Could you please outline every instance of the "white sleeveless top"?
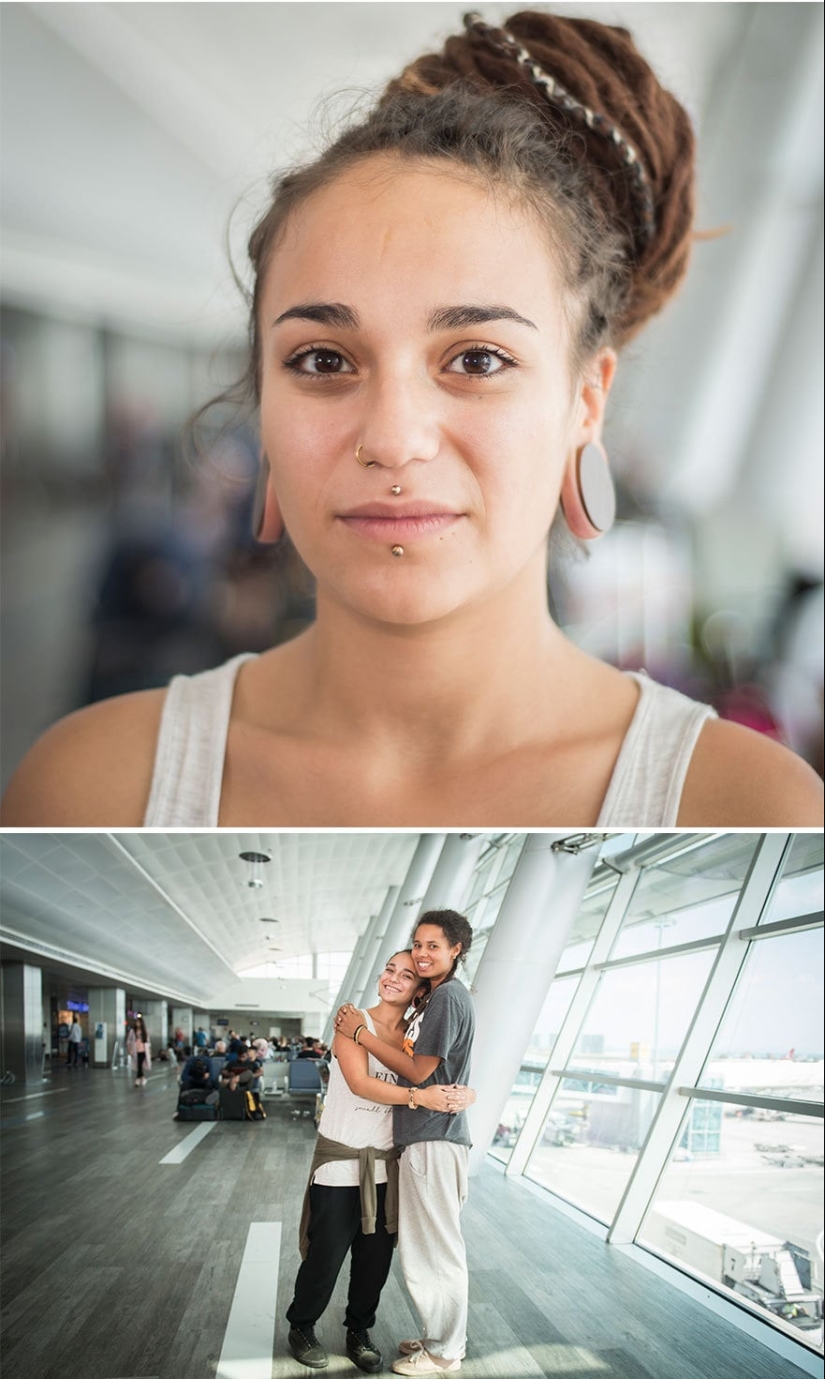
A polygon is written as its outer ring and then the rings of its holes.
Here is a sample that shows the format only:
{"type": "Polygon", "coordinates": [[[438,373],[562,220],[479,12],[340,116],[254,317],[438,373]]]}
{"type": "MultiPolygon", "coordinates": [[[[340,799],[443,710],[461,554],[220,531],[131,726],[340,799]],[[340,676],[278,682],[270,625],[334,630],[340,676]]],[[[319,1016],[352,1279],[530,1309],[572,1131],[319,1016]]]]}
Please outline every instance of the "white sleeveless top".
{"type": "MultiPolygon", "coordinates": [[[[323,1110],[318,1129],[328,1139],[359,1149],[370,1146],[383,1150],[393,1148],[393,1129],[392,1106],[360,1099],[350,1089],[335,1057],[330,1060],[330,1077],[323,1110]]],[[[359,1160],[345,1160],[324,1165],[316,1171],[312,1182],[326,1186],[358,1186],[360,1171],[359,1160]]],[[[398,1077],[368,1052],[368,1075],[396,1084],[398,1077]]],[[[387,1181],[386,1161],[375,1159],[375,1180],[377,1184],[387,1181]]],[[[369,1033],[376,1034],[374,1024],[368,1012],[363,1011],[369,1033]]]]}
{"type": "MultiPolygon", "coordinates": [[[[163,707],[149,800],[143,824],[144,828],[210,828],[217,827],[225,753],[235,680],[240,667],[254,656],[245,652],[216,669],[189,676],[176,676],[170,683],[163,707]]],[[[629,673],[640,689],[639,700],[624,740],[595,828],[657,829],[674,827],[689,763],[703,724],[715,715],[715,711],[649,679],[644,673],[629,673]]]]}

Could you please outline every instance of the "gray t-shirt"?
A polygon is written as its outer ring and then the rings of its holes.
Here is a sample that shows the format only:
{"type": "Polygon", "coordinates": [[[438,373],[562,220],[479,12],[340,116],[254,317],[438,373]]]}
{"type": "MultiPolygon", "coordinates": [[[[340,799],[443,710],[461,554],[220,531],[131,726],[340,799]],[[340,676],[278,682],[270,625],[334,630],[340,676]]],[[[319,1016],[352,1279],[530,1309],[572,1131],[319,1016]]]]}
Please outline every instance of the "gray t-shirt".
{"type": "MultiPolygon", "coordinates": [[[[419,1085],[425,1087],[435,1084],[469,1084],[471,1051],[474,1034],[474,1013],[469,991],[457,980],[453,979],[438,986],[419,1015],[414,1016],[405,1036],[404,1047],[408,1053],[437,1056],[442,1060],[431,1077],[419,1085]]],[[[393,1131],[395,1144],[403,1146],[424,1141],[446,1141],[469,1146],[471,1142],[465,1113],[432,1112],[422,1108],[412,1110],[406,1106],[395,1106],[393,1113],[393,1131]]],[[[408,1087],[412,1084],[401,1076],[398,1084],[408,1087]]]]}

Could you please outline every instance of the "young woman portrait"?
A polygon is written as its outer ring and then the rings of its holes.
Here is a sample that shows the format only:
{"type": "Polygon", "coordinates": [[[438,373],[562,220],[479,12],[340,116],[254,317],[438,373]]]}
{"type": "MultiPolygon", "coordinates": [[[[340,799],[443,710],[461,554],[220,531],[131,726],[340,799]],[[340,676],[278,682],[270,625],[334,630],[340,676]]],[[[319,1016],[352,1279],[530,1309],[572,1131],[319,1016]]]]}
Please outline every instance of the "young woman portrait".
{"type": "Polygon", "coordinates": [[[822,786],[812,769],[787,749],[639,673],[618,670],[580,649],[553,621],[547,599],[548,544],[560,523],[585,546],[609,528],[615,501],[601,435],[622,350],[670,300],[687,271],[694,226],[694,138],[687,112],[659,83],[626,31],[593,21],[524,10],[498,28],[471,14],[440,51],[416,59],[391,82],[367,117],[344,129],[316,161],[282,177],[248,244],[253,277],[248,384],[260,417],[259,539],[292,543],[315,579],[317,612],[311,627],[286,645],[153,690],[113,698],[65,718],[39,740],[10,782],[4,814],[6,826],[299,827],[738,827],[821,824],[822,786]]]}

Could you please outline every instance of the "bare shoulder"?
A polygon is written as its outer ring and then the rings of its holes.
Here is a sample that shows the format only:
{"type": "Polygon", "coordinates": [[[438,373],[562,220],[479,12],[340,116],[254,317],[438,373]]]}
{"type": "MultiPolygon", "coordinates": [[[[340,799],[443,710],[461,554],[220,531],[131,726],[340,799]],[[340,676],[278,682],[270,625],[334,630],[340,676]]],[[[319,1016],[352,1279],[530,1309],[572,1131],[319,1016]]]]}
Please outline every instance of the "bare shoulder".
{"type": "Polygon", "coordinates": [[[166,691],[162,689],[138,692],[109,699],[74,712],[48,729],[29,751],[11,779],[3,801],[2,827],[140,827],[149,795],[160,716],[166,691]]]}
{"type": "Polygon", "coordinates": [[[692,757],[679,810],[678,825],[688,827],[761,827],[796,828],[821,827],[823,820],[823,783],[810,766],[788,749],[761,735],[734,723],[712,719],[704,725],[692,757]]]}

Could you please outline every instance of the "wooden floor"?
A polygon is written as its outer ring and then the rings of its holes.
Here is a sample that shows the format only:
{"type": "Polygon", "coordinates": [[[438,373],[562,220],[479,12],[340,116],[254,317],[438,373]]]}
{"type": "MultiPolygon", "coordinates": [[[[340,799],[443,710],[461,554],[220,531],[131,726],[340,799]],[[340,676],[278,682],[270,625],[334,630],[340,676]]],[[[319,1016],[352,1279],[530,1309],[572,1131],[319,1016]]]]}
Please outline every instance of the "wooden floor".
{"type": "MultiPolygon", "coordinates": [[[[32,1087],[3,1088],[0,1097],[2,1144],[2,1354],[4,1379],[208,1379],[217,1372],[251,1222],[283,1222],[281,1257],[258,1265],[244,1292],[253,1312],[267,1313],[278,1280],[273,1363],[242,1360],[219,1371],[227,1379],[279,1379],[311,1373],[288,1356],[284,1319],[298,1262],[295,1230],[314,1133],[312,1120],[294,1121],[285,1103],[269,1101],[266,1123],[217,1123],[180,1164],[159,1162],[196,1127],[172,1121],[176,1096],[170,1072],[161,1066],[139,1090],[125,1072],[56,1069],[43,1097],[32,1087]]],[[[474,1179],[464,1216],[471,1280],[468,1354],[461,1371],[465,1378],[547,1376],[562,1379],[799,1379],[801,1372],[676,1290],[491,1166],[474,1179]]],[[[390,1365],[398,1339],[418,1334],[396,1260],[373,1335],[390,1365]]],[[[316,1331],[330,1352],[329,1376],[359,1374],[343,1353],[344,1286],[339,1289],[316,1331]]]]}

